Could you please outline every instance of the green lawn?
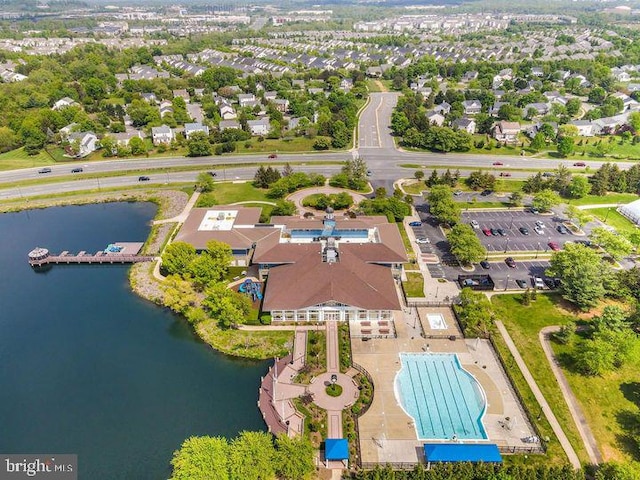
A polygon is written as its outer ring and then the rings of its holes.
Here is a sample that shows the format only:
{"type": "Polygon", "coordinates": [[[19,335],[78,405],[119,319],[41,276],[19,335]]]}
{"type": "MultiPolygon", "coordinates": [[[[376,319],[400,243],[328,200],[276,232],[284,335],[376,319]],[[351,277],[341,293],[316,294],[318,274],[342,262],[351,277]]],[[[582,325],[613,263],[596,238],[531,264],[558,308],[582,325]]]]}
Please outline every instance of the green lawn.
{"type": "Polygon", "coordinates": [[[406,272],[407,277],[407,281],[403,281],[403,287],[407,297],[424,297],[424,278],[422,274],[417,272],[406,272]]]}
{"type": "Polygon", "coordinates": [[[397,226],[403,241],[407,255],[410,259],[415,258],[414,251],[410,240],[404,226],[402,222],[397,222],[397,226]]]}
{"type": "Polygon", "coordinates": [[[637,227],[625,217],[616,211],[616,207],[609,207],[605,208],[588,209],[587,212],[594,215],[606,224],[616,228],[617,231],[621,233],[632,233],[637,231],[637,227]]]}
{"type": "Polygon", "coordinates": [[[569,200],[568,203],[579,206],[581,205],[610,204],[626,204],[638,199],[638,195],[630,193],[614,193],[612,192],[602,196],[588,195],[582,198],[569,200]]]}
{"type": "Polygon", "coordinates": [[[215,205],[223,205],[243,201],[273,201],[266,197],[266,190],[259,189],[253,186],[250,181],[245,183],[217,183],[213,192],[203,193],[199,198],[195,207],[207,207],[215,205]]]}
{"type": "MultiPolygon", "coordinates": [[[[570,313],[557,307],[562,301],[559,295],[539,294],[537,299],[528,308],[520,303],[521,294],[495,296],[491,299],[499,319],[503,321],[531,372],[582,461],[587,459],[583,445],[569,411],[544,354],[538,338],[538,333],[543,327],[551,325],[562,325],[576,319],[570,313]]],[[[618,416],[625,410],[631,409],[637,412],[639,408],[631,402],[624,400],[621,390],[623,383],[637,380],[637,371],[640,366],[640,358],[634,363],[606,377],[600,378],[587,378],[565,370],[569,383],[581,405],[603,454],[607,460],[627,460],[630,456],[623,452],[616,437],[622,434],[618,416]]],[[[561,357],[568,352],[569,347],[553,344],[554,352],[561,357]]]]}
{"type": "Polygon", "coordinates": [[[55,158],[43,151],[40,152],[36,155],[31,156],[26,153],[23,148],[0,154],[0,171],[52,165],[55,163],[55,158]]]}
{"type": "Polygon", "coordinates": [[[490,208],[507,208],[512,205],[508,202],[488,202],[478,201],[476,202],[458,202],[463,210],[471,209],[490,208]]]}
{"type": "Polygon", "coordinates": [[[375,79],[369,78],[371,79],[367,79],[367,85],[369,92],[385,92],[391,90],[391,81],[382,79],[375,79]]]}
{"type": "Polygon", "coordinates": [[[304,137],[288,137],[283,139],[266,139],[260,141],[256,138],[246,141],[241,141],[237,142],[236,153],[265,153],[269,154],[279,152],[317,152],[313,147],[315,139],[304,137]]]}
{"type": "Polygon", "coordinates": [[[402,187],[404,191],[408,194],[415,195],[420,195],[422,191],[426,190],[427,188],[423,180],[414,180],[409,183],[405,183],[402,187]]]}

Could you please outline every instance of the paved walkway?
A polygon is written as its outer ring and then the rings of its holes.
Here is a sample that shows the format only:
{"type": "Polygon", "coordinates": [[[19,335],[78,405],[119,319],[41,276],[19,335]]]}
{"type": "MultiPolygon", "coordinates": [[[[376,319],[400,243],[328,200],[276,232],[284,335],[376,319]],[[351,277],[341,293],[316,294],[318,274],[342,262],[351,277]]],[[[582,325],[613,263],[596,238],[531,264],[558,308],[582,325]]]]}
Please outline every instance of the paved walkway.
{"type": "Polygon", "coordinates": [[[564,374],[561,369],[552,349],[550,342],[550,334],[559,330],[560,326],[549,326],[542,329],[539,333],[539,339],[545,354],[558,383],[583,442],[591,463],[597,465],[602,463],[603,459],[598,449],[597,443],[589,426],[580,406],[572,391],[564,374]]]}
{"type": "Polygon", "coordinates": [[[614,203],[610,204],[604,204],[586,205],[582,205],[577,207],[578,209],[583,210],[593,209],[600,208],[611,208],[616,207],[616,208],[622,204],[620,203],[614,203]]]}
{"type": "Polygon", "coordinates": [[[538,386],[509,334],[501,321],[495,322],[499,332],[502,336],[524,377],[541,407],[542,411],[548,420],[554,433],[558,439],[567,456],[570,463],[577,469],[581,468],[580,460],[561,427],[552,410],[538,386]]]}
{"type": "Polygon", "coordinates": [[[181,213],[174,217],[168,219],[158,220],[154,221],[154,224],[173,223],[184,223],[184,222],[194,206],[200,195],[200,193],[197,189],[192,195],[187,204],[181,213]]]}
{"type": "Polygon", "coordinates": [[[320,402],[326,405],[327,415],[327,438],[343,438],[342,425],[342,409],[347,406],[343,403],[345,396],[345,379],[341,378],[340,384],[343,388],[343,394],[339,397],[329,397],[326,393],[324,387],[324,382],[330,379],[331,375],[339,375],[339,358],[338,329],[337,322],[333,321],[326,322],[326,353],[327,373],[319,376],[314,380],[319,383],[315,385],[322,387],[322,391],[316,391],[314,395],[314,404],[320,402]],[[326,376],[330,377],[322,382],[321,378],[326,376]]]}

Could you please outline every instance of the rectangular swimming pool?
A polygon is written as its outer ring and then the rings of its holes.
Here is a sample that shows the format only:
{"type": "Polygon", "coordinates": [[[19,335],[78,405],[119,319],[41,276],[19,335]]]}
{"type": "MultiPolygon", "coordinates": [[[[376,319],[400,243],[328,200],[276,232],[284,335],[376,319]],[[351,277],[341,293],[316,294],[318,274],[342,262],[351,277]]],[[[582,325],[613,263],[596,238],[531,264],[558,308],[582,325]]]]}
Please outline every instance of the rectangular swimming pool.
{"type": "MultiPolygon", "coordinates": [[[[350,238],[357,238],[368,239],[368,230],[364,229],[335,229],[331,231],[330,235],[335,237],[350,238]]],[[[291,238],[311,238],[320,237],[323,233],[323,229],[311,229],[307,230],[303,229],[293,229],[291,232],[291,238]]]]}
{"type": "Polygon", "coordinates": [[[488,439],[482,419],[486,409],[486,401],[484,392],[476,379],[461,367],[456,354],[420,353],[400,353],[402,367],[395,380],[395,394],[405,412],[413,418],[418,438],[423,440],[488,439]]]}

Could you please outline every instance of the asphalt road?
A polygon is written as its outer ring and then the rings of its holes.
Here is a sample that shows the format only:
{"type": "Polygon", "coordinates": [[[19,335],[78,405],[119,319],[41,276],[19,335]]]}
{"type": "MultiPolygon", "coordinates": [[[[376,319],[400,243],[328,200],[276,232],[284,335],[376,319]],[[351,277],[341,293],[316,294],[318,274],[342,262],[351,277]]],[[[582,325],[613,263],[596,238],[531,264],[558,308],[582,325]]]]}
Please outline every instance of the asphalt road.
{"type": "MultiPolygon", "coordinates": [[[[135,184],[138,173],[148,171],[152,183],[163,183],[167,178],[161,180],[158,176],[166,175],[169,182],[194,181],[196,176],[194,172],[159,174],[153,170],[168,168],[174,169],[183,166],[200,167],[204,170],[223,170],[223,177],[228,170],[230,177],[250,178],[245,170],[236,170],[228,165],[247,163],[306,163],[304,170],[315,171],[309,164],[316,162],[342,162],[357,155],[364,158],[372,172],[370,179],[375,186],[383,186],[391,193],[394,179],[412,177],[415,167],[427,170],[437,167],[440,172],[447,168],[481,168],[498,174],[507,169],[538,169],[549,172],[562,164],[575,171],[584,172],[584,168],[573,167],[574,160],[543,159],[518,156],[490,155],[474,155],[455,153],[442,154],[423,152],[407,152],[396,149],[389,127],[391,114],[399,96],[396,92],[372,93],[370,102],[362,112],[359,123],[359,148],[353,151],[314,153],[278,153],[278,159],[268,159],[268,154],[234,155],[190,158],[180,157],[120,159],[91,162],[72,162],[51,166],[51,173],[39,174],[36,167],[0,172],[0,198],[54,193],[85,189],[92,181],[97,184],[98,180],[86,179],[89,174],[135,171],[136,176],[99,180],[105,186],[118,186],[135,184]],[[78,180],[28,187],[12,188],[11,184],[19,181],[77,175],[70,172],[77,165],[83,165],[84,173],[79,175],[78,180]],[[401,164],[417,165],[404,169],[401,164]],[[492,165],[499,161],[502,165],[492,165]]],[[[510,171],[513,178],[521,179],[531,176],[530,172],[510,171]]],[[[605,162],[584,160],[592,170],[600,167],[605,162]]],[[[633,162],[616,162],[622,169],[632,166],[633,162]]],[[[327,166],[324,172],[336,171],[327,166]]],[[[462,170],[462,176],[470,172],[462,170]]]]}

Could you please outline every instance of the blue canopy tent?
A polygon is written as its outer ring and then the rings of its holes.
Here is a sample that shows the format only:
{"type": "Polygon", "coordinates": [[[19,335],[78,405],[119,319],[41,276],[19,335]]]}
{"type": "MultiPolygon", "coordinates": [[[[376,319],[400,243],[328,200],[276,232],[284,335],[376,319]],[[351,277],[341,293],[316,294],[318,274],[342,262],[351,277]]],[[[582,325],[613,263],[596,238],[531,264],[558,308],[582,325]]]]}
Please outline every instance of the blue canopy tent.
{"type": "Polygon", "coordinates": [[[344,461],[349,459],[349,454],[348,439],[325,439],[325,457],[326,461],[344,461]]]}
{"type": "Polygon", "coordinates": [[[503,461],[496,444],[469,444],[457,443],[453,444],[443,443],[434,443],[432,444],[424,444],[424,449],[425,459],[428,465],[435,462],[445,462],[449,463],[454,462],[473,462],[498,463],[503,461]]]}

